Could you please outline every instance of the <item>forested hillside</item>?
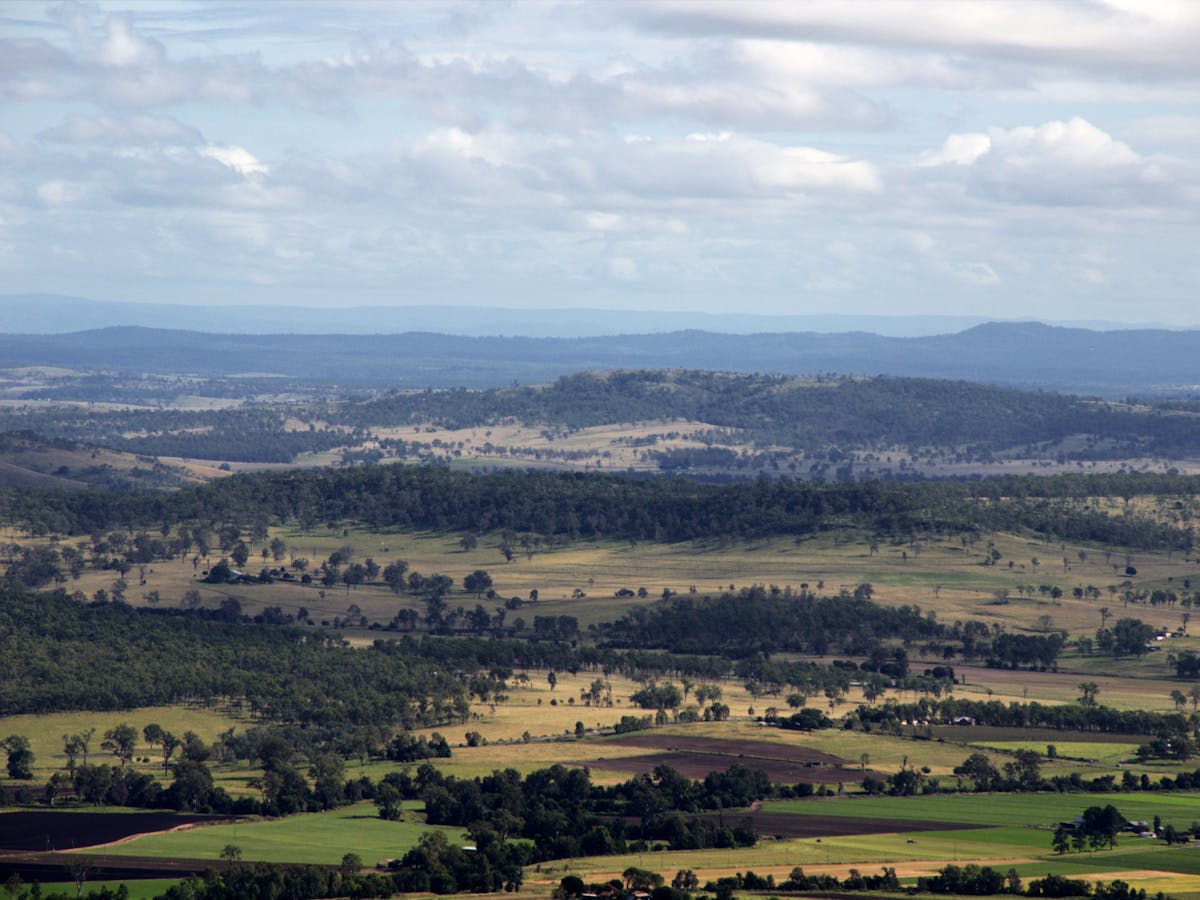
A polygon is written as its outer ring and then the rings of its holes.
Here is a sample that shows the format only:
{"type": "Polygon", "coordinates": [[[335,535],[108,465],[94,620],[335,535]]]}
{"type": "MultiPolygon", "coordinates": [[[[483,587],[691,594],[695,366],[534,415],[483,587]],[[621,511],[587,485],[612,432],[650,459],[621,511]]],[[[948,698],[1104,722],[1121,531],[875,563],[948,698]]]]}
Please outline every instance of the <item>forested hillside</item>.
{"type": "Polygon", "coordinates": [[[948,482],[815,484],[787,479],[716,486],[679,478],[631,479],[613,476],[516,472],[476,475],[435,467],[379,466],[334,470],[271,472],[238,476],[170,493],[143,494],[98,490],[72,492],[25,489],[0,489],[0,519],[39,534],[87,534],[117,528],[154,530],[194,522],[214,531],[224,522],[264,531],[268,523],[293,523],[304,529],[351,520],[376,531],[423,529],[480,533],[494,531],[529,534],[552,540],[587,538],[675,541],[705,538],[723,540],[769,535],[802,535],[839,527],[852,527],[883,535],[1027,530],[1064,539],[1098,541],[1126,546],[1187,549],[1193,545],[1192,509],[1200,481],[1186,476],[1082,476],[997,478],[978,482],[948,482]],[[1113,516],[1092,506],[1092,496],[1129,497],[1141,494],[1179,498],[1174,522],[1129,513],[1113,516]]]}
{"type": "Polygon", "coordinates": [[[743,431],[744,442],[776,444],[808,450],[838,445],[853,448],[878,446],[965,447],[994,451],[1079,436],[1087,445],[1076,449],[1079,458],[1142,452],[1161,454],[1189,452],[1200,442],[1200,416],[1162,413],[1063,395],[992,387],[969,382],[887,377],[868,378],[760,376],[687,370],[586,373],[565,377],[546,387],[469,391],[401,393],[339,407],[329,415],[334,422],[359,427],[431,422],[451,429],[491,424],[507,419],[576,428],[624,422],[682,419],[743,431]]]}
{"type": "Polygon", "coordinates": [[[883,377],[870,378],[745,375],[689,370],[576,373],[546,386],[479,390],[397,391],[368,399],[257,404],[225,409],[118,408],[104,409],[71,405],[12,407],[0,411],[0,429],[146,456],[286,464],[305,454],[343,452],[346,461],[377,461],[381,459],[448,459],[463,455],[462,434],[456,440],[457,455],[433,432],[513,425],[529,429],[526,438],[468,435],[467,457],[489,458],[500,452],[534,464],[544,458],[574,459],[577,465],[600,461],[617,448],[644,448],[629,458],[665,470],[695,469],[738,477],[785,472],[828,477],[863,477],[863,467],[874,465],[876,473],[891,471],[890,453],[931,454],[951,465],[1043,457],[1063,463],[1137,459],[1188,460],[1200,445],[1200,414],[1183,402],[1160,406],[1111,402],[955,381],[883,377]],[[580,456],[547,446],[534,457],[520,441],[546,434],[551,441],[591,427],[634,428],[659,423],[627,437],[613,435],[580,456]],[[843,460],[859,466],[839,473],[843,460]]]}

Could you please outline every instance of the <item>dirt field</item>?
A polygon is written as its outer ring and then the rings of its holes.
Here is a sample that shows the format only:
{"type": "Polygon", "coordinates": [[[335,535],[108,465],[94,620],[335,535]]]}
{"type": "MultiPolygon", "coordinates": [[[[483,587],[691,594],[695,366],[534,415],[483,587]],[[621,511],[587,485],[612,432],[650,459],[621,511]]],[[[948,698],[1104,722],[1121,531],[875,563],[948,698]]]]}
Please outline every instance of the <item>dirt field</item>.
{"type": "Polygon", "coordinates": [[[106,845],[136,835],[170,830],[184,826],[229,821],[227,817],[165,813],[126,813],[31,811],[0,813],[0,852],[29,851],[59,851],[106,845]]]}
{"type": "Polygon", "coordinates": [[[189,875],[200,874],[219,865],[215,860],[143,858],[53,852],[36,853],[0,854],[0,880],[6,880],[17,874],[26,883],[64,881],[73,867],[82,863],[87,866],[87,878],[89,882],[173,878],[184,878],[189,875]]]}
{"type": "Polygon", "coordinates": [[[216,863],[212,860],[115,857],[101,853],[76,854],[69,851],[79,848],[99,848],[137,835],[171,830],[194,825],[230,821],[227,817],[162,813],[134,813],[17,811],[0,814],[0,882],[15,875],[28,882],[61,880],[72,865],[86,864],[90,881],[176,878],[202,873],[216,863]]]}
{"type": "Polygon", "coordinates": [[[611,758],[599,757],[584,763],[589,767],[648,775],[658,766],[666,764],[688,778],[699,779],[712,772],[723,771],[738,763],[763,772],[775,783],[832,784],[842,782],[858,783],[867,775],[878,774],[849,764],[839,757],[809,748],[761,741],[635,733],[604,742],[608,745],[643,747],[662,751],[644,755],[611,758]]]}

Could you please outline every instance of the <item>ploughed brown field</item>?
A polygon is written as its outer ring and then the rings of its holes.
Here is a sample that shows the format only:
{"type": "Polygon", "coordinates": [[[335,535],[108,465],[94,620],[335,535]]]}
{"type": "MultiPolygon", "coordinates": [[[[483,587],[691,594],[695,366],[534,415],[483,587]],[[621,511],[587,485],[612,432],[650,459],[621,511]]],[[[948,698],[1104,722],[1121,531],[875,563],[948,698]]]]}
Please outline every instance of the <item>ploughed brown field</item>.
{"type": "Polygon", "coordinates": [[[46,881],[63,880],[68,866],[86,861],[92,880],[182,877],[213,867],[214,861],[152,858],[110,857],[92,854],[87,855],[62,852],[79,848],[99,847],[138,835],[203,823],[230,821],[227,817],[157,813],[60,812],[55,811],[17,811],[0,814],[0,881],[16,874],[26,881],[37,880],[46,881]]]}
{"type": "Polygon", "coordinates": [[[226,817],[164,813],[133,813],[17,811],[0,814],[0,852],[25,851],[63,851],[109,844],[136,835],[169,830],[195,824],[231,821],[226,817]]]}
{"type": "Polygon", "coordinates": [[[879,777],[879,773],[861,769],[839,757],[809,748],[762,741],[732,740],[714,738],[634,733],[604,742],[627,747],[643,747],[661,752],[608,759],[601,757],[582,763],[588,767],[637,774],[648,774],[661,765],[668,765],[687,778],[700,779],[712,772],[724,771],[736,763],[765,772],[772,782],[823,784],[860,782],[867,774],[879,777]]]}
{"type": "Polygon", "coordinates": [[[184,878],[190,875],[199,875],[210,869],[220,868],[221,864],[213,860],[124,857],[55,852],[20,852],[16,853],[0,853],[0,880],[6,880],[17,874],[24,882],[53,882],[70,880],[71,867],[82,864],[87,866],[88,881],[108,881],[174,878],[184,878]]]}

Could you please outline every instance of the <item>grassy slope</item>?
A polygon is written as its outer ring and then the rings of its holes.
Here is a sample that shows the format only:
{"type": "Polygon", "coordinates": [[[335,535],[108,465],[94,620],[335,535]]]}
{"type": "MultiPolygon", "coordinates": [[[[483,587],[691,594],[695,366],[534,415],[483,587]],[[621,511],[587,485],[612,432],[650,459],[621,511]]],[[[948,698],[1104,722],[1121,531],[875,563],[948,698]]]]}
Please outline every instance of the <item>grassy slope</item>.
{"type": "Polygon", "coordinates": [[[1200,815],[1200,793],[1135,794],[1040,794],[989,794],[933,795],[913,797],[858,797],[846,799],[776,801],[764,803],[764,809],[801,815],[933,820],[985,826],[1045,826],[1072,819],[1088,806],[1113,804],[1129,819],[1153,820],[1159,814],[1166,825],[1187,826],[1200,815]]]}
{"type": "MultiPolygon", "coordinates": [[[[123,722],[133,726],[140,736],[136,756],[149,756],[153,762],[161,759],[161,752],[145,744],[141,737],[143,727],[154,722],[180,737],[188,730],[194,731],[207,742],[213,741],[218,733],[232,727],[243,730],[251,724],[248,719],[237,719],[216,710],[173,706],[114,712],[83,712],[9,716],[0,719],[0,735],[17,734],[27,736],[36,759],[34,767],[35,785],[40,787],[52,773],[66,767],[66,758],[63,752],[63,735],[79,733],[89,728],[96,729],[90,744],[88,763],[117,765],[116,759],[101,748],[104,733],[123,722]]],[[[152,762],[148,764],[134,763],[138,770],[161,775],[161,765],[152,762]]]]}
{"type": "MultiPolygon", "coordinates": [[[[1163,628],[1178,628],[1184,608],[1133,606],[1127,609],[1106,589],[1125,580],[1112,566],[1124,566],[1125,554],[1117,551],[1108,558],[1096,547],[1050,544],[999,533],[992,538],[1002,557],[998,566],[982,566],[987,541],[964,547],[959,540],[928,541],[917,546],[883,544],[871,555],[866,536],[843,533],[822,535],[799,542],[783,537],[750,542],[630,543],[610,541],[582,542],[505,563],[498,549],[499,535],[483,535],[474,551],[463,552],[457,534],[349,532],[321,528],[309,534],[286,528],[274,531],[294,554],[316,564],[344,545],[352,547],[358,561],[370,557],[383,564],[400,557],[422,573],[442,572],[457,579],[480,567],[490,573],[499,596],[527,598],[531,589],[539,590],[540,602],[510,614],[531,620],[533,615],[576,615],[583,625],[610,620],[643,601],[612,597],[617,589],[645,587],[653,599],[665,589],[716,593],[732,584],[823,585],[826,593],[867,581],[875,585],[877,601],[889,604],[917,604],[949,621],[968,617],[1028,630],[1044,628],[1043,616],[1049,616],[1049,627],[1077,634],[1092,634],[1100,624],[1100,608],[1108,608],[1114,618],[1132,614],[1163,628]],[[1099,600],[1075,600],[1072,589],[1092,585],[1101,590],[1099,600]],[[1061,587],[1065,595],[1056,601],[1035,589],[1042,584],[1061,587]],[[994,593],[1007,590],[1008,602],[997,604],[994,593]],[[1033,585],[1033,591],[1019,597],[1018,585],[1033,585]],[[571,599],[576,589],[587,595],[585,599],[571,599]]],[[[129,601],[139,604],[150,591],[158,591],[165,605],[176,605],[187,590],[195,588],[210,607],[229,596],[238,596],[249,613],[273,604],[292,612],[304,606],[315,619],[341,617],[352,602],[371,620],[387,623],[401,607],[424,610],[421,601],[406,594],[394,595],[382,583],[351,590],[279,582],[272,585],[205,585],[190,561],[180,560],[151,565],[141,585],[136,568],[127,576],[129,601]]],[[[1135,587],[1182,589],[1189,578],[1200,584],[1200,565],[1177,555],[1139,553],[1132,558],[1139,571],[1135,587]]],[[[91,595],[98,588],[110,589],[114,573],[89,571],[66,587],[91,595]]],[[[1070,660],[1071,668],[1114,670],[1111,660],[1070,660]]],[[[1121,662],[1117,674],[1141,675],[1148,661],[1121,662]]],[[[473,594],[453,593],[448,602],[471,609],[478,600],[473,594]]],[[[267,563],[255,552],[245,568],[255,573],[267,563]]],[[[37,541],[5,530],[0,537],[25,544],[37,541]]],[[[1158,654],[1158,672],[1165,672],[1164,654],[1158,654]]]]}
{"type": "MultiPolygon", "coordinates": [[[[405,821],[390,822],[380,819],[373,804],[364,802],[325,813],[304,814],[281,819],[244,822],[148,835],[105,849],[107,855],[210,859],[218,860],[221,849],[230,843],[242,847],[243,859],[257,861],[338,864],[346,852],[357,852],[369,866],[379,860],[399,857],[416,844],[422,834],[435,828],[423,824],[416,812],[406,812],[405,821]]],[[[438,828],[453,842],[461,842],[464,831],[457,828],[438,828]]]]}

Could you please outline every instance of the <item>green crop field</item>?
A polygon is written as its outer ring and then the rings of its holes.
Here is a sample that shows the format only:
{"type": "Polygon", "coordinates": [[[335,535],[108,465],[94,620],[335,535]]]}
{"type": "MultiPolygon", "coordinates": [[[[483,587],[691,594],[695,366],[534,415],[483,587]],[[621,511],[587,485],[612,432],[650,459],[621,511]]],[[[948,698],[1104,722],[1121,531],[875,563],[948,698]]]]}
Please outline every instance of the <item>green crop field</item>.
{"type": "Polygon", "coordinates": [[[338,864],[346,852],[356,852],[369,866],[378,861],[399,857],[416,844],[422,834],[431,830],[444,831],[451,842],[462,842],[464,831],[459,828],[435,828],[417,821],[420,817],[414,813],[406,813],[406,820],[401,822],[380,820],[373,804],[359,803],[329,812],[302,814],[280,819],[223,824],[143,836],[106,849],[106,855],[207,859],[218,860],[221,849],[230,844],[241,847],[243,859],[248,861],[338,864]]]}
{"type": "Polygon", "coordinates": [[[1181,792],[1175,793],[1048,794],[1044,793],[931,795],[912,797],[861,797],[837,799],[773,801],[762,805],[765,810],[802,815],[941,821],[984,826],[1019,825],[1048,825],[1071,820],[1089,806],[1114,804],[1127,819],[1151,821],[1158,814],[1166,825],[1187,826],[1195,819],[1200,819],[1200,793],[1181,792]]]}
{"type": "MultiPolygon", "coordinates": [[[[1075,759],[1092,760],[1098,763],[1110,765],[1131,759],[1139,745],[1132,743],[1080,742],[1064,741],[1062,742],[1051,742],[1058,757],[1075,759]]],[[[978,745],[1000,750],[1013,751],[1024,749],[1033,750],[1043,754],[1047,752],[1047,744],[1036,740],[1011,740],[1009,741],[983,741],[978,745]]]]}

